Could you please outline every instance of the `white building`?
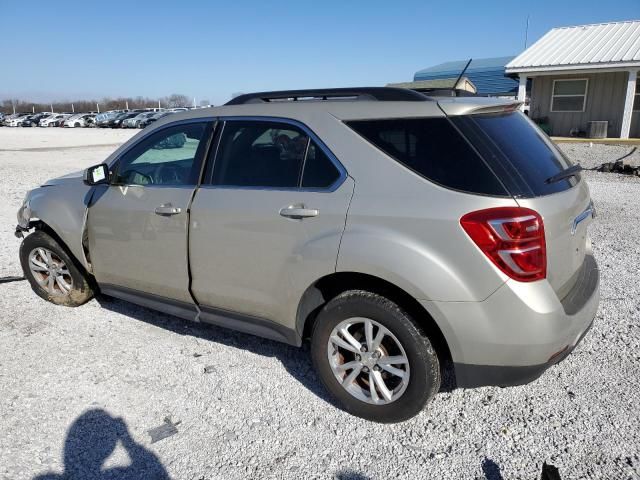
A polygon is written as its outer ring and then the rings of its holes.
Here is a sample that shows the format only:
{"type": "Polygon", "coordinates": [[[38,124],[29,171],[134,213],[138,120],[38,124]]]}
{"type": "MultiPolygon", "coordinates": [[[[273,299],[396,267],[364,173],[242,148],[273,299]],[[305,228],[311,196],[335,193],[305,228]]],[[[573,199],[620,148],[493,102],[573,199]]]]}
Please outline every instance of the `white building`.
{"type": "Polygon", "coordinates": [[[506,74],[519,77],[519,99],[524,101],[527,78],[532,80],[530,99],[530,117],[549,125],[552,135],[567,136],[578,131],[588,133],[590,121],[608,121],[608,137],[640,137],[640,90],[637,78],[640,67],[640,21],[626,21],[599,24],[554,28],[506,65],[506,74]]]}

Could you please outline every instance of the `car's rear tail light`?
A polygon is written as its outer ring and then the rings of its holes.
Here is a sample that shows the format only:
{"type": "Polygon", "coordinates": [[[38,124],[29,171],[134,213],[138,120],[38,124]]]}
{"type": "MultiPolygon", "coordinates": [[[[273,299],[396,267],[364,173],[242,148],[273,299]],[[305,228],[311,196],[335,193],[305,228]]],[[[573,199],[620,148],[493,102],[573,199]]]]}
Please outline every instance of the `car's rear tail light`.
{"type": "Polygon", "coordinates": [[[516,280],[525,282],[534,281],[546,278],[546,247],[543,221],[540,215],[533,210],[520,207],[499,207],[472,212],[465,215],[460,219],[460,224],[473,241],[498,268],[510,277],[516,280]]]}

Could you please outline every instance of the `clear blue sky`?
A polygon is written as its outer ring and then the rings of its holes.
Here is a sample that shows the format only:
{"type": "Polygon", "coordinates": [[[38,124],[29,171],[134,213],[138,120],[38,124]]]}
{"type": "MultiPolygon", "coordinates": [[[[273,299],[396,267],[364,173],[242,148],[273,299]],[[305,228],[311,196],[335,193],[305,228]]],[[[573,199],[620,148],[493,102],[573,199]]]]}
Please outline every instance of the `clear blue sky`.
{"type": "Polygon", "coordinates": [[[163,96],[178,92],[218,104],[227,101],[232,93],[277,89],[376,85],[410,80],[417,70],[446,61],[517,54],[523,50],[526,15],[530,13],[529,45],[552,27],[640,18],[640,0],[522,1],[477,1],[462,7],[463,2],[437,1],[263,1],[166,1],[162,0],[54,1],[0,0],[0,98],[27,97],[40,101],[109,96],[163,96]]]}

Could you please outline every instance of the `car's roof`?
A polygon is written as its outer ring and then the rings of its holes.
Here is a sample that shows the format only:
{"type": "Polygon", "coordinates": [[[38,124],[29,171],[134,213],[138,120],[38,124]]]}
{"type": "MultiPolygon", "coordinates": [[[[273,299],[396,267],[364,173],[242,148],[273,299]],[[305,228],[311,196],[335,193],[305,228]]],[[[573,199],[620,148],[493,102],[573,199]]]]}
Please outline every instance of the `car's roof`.
{"type": "Polygon", "coordinates": [[[250,116],[290,118],[304,122],[310,118],[325,115],[329,115],[343,121],[365,119],[400,118],[442,116],[443,112],[449,115],[457,115],[468,114],[480,111],[492,111],[519,104],[515,100],[480,97],[436,97],[426,101],[387,101],[365,100],[321,100],[281,101],[235,105],[226,105],[208,108],[196,109],[185,112],[177,112],[162,121],[158,126],[171,122],[187,119],[192,119],[216,117],[250,116]]]}

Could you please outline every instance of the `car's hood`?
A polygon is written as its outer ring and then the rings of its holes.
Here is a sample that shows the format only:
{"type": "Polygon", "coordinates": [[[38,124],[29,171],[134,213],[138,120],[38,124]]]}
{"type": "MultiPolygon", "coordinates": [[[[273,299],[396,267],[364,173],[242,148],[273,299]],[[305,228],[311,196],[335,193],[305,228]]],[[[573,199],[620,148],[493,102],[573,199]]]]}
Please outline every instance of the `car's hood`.
{"type": "Polygon", "coordinates": [[[70,173],[62,176],[47,180],[43,185],[44,186],[66,185],[68,184],[82,182],[83,178],[84,170],[79,171],[70,173]]]}

